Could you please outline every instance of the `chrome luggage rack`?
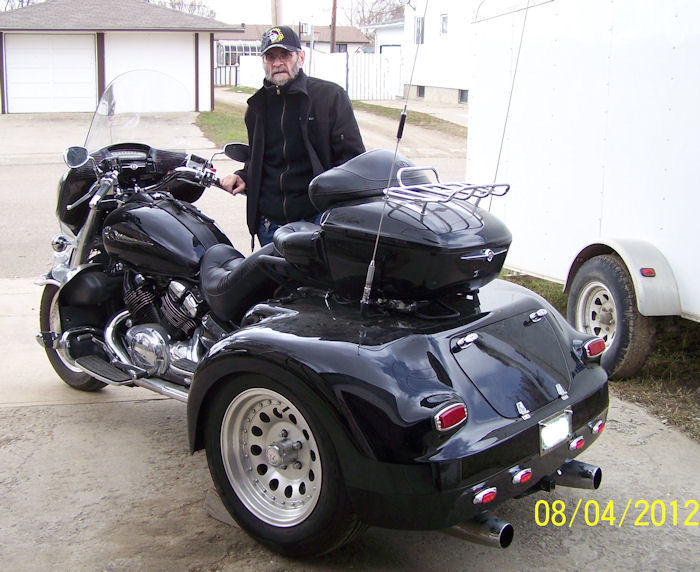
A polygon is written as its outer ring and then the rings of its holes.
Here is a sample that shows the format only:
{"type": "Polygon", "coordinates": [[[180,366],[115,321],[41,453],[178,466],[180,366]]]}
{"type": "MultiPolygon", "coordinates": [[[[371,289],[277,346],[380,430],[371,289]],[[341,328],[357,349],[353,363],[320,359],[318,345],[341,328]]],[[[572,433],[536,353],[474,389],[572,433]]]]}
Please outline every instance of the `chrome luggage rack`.
{"type": "Polygon", "coordinates": [[[477,199],[477,204],[481,199],[491,196],[503,196],[510,190],[510,184],[473,185],[461,182],[445,183],[440,182],[436,169],[432,167],[405,167],[398,170],[397,175],[399,185],[384,189],[384,193],[387,197],[399,199],[426,202],[447,202],[457,199],[462,200],[477,199]],[[405,184],[403,180],[405,174],[432,170],[436,182],[415,184],[405,184]]]}

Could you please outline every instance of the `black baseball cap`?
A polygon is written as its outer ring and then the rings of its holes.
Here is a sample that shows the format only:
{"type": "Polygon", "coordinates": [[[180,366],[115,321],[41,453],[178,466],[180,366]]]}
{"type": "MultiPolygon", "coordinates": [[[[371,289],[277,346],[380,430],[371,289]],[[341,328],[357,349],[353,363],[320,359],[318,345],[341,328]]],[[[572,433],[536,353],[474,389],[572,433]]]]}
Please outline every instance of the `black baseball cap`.
{"type": "Polygon", "coordinates": [[[299,37],[293,29],[287,26],[277,26],[269,29],[262,34],[261,50],[261,54],[272,48],[279,47],[291,52],[297,51],[301,50],[301,43],[299,37]]]}

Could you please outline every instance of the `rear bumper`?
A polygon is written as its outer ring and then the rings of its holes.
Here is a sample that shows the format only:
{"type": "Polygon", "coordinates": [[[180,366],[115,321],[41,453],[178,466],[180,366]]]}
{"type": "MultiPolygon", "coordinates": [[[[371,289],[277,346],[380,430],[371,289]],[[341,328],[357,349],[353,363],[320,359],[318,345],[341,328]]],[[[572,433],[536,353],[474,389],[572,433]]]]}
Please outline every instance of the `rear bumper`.
{"type": "Polygon", "coordinates": [[[380,464],[366,472],[370,480],[362,484],[348,487],[354,506],[361,520],[369,524],[388,528],[424,530],[446,528],[470,520],[475,516],[510,499],[540,490],[551,490],[556,484],[558,468],[587,449],[600,436],[593,431],[594,423],[606,420],[608,404],[607,385],[570,407],[574,411],[572,437],[545,454],[539,453],[539,432],[537,423],[531,424],[521,431],[499,440],[492,446],[472,455],[448,461],[433,462],[415,466],[380,464]],[[477,502],[479,492],[496,488],[496,497],[486,504],[477,502]],[[532,472],[527,482],[514,482],[515,475],[526,469],[532,472]],[[569,445],[580,437],[585,441],[578,449],[572,450],[569,445]]]}

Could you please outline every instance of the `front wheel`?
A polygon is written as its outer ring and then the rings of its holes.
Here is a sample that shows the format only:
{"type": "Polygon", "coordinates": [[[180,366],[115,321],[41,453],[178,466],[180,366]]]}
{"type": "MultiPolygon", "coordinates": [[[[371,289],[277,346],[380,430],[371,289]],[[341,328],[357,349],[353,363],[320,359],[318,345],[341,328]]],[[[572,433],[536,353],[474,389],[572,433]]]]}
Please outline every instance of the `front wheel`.
{"type": "Polygon", "coordinates": [[[323,406],[311,392],[299,386],[294,391],[264,376],[248,375],[228,383],[218,392],[206,422],[206,451],[211,474],[220,496],[228,511],[243,529],[256,540],[271,549],[288,556],[301,557],[317,556],[342,546],[364,527],[355,517],[345,490],[336,452],[325,429],[311,411],[323,406]]]}
{"type": "Polygon", "coordinates": [[[567,307],[567,319],[577,330],[600,337],[605,341],[606,347],[601,359],[601,364],[613,380],[634,376],[643,365],[654,344],[655,328],[653,318],[641,315],[637,309],[636,296],[632,280],[623,261],[617,255],[603,255],[592,258],[584,263],[577,272],[571,285],[567,307]]]}
{"type": "MultiPolygon", "coordinates": [[[[45,350],[50,363],[55,371],[64,382],[73,388],[81,391],[92,392],[102,389],[106,384],[93,378],[78,367],[66,352],[47,347],[45,350]]],[[[48,284],[44,288],[40,304],[40,328],[42,332],[61,332],[61,327],[58,303],[58,287],[52,284],[48,284]]]]}

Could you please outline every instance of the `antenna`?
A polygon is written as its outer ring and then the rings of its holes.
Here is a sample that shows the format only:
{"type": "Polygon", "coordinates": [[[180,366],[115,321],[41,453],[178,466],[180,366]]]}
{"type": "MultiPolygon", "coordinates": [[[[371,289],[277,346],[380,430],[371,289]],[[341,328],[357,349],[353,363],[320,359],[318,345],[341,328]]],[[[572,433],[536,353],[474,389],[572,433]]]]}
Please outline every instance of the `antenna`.
{"type": "MultiPolygon", "coordinates": [[[[528,0],[525,10],[519,43],[509,96],[503,127],[498,153],[493,182],[495,184],[498,174],[503,149],[504,145],[511,105],[515,86],[520,57],[524,36],[526,24],[530,6],[530,0],[528,0]]],[[[493,197],[490,197],[488,210],[490,211],[493,197]]]]}
{"type": "MultiPolygon", "coordinates": [[[[366,315],[373,283],[376,265],[376,258],[380,236],[387,204],[388,196],[385,192],[383,205],[374,245],[372,258],[369,264],[363,294],[360,302],[362,315],[366,315]]],[[[386,188],[390,188],[392,177],[393,179],[398,150],[407,118],[407,106],[411,88],[413,85],[413,77],[415,70],[420,43],[417,42],[408,86],[400,119],[396,137],[397,139],[386,188]]],[[[423,16],[424,23],[428,8],[429,0],[426,0],[423,16]]],[[[414,6],[407,2],[409,6],[415,10],[414,6]]]]}

